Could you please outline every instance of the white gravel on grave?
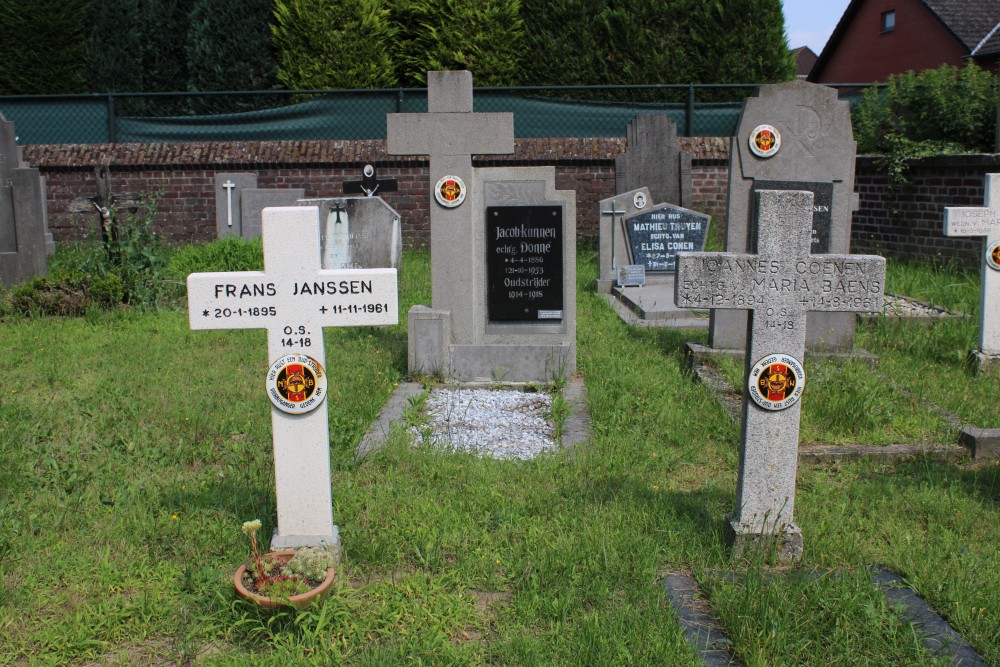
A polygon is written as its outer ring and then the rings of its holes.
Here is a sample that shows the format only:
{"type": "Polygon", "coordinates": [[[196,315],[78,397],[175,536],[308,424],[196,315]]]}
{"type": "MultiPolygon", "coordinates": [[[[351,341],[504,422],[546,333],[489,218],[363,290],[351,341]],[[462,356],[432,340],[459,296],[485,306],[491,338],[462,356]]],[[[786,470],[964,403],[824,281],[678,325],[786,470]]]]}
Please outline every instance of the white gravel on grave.
{"type": "Polygon", "coordinates": [[[553,438],[553,430],[545,416],[551,409],[551,396],[543,392],[534,393],[510,390],[468,389],[432,389],[429,394],[426,406],[430,421],[422,430],[414,428],[418,443],[422,441],[444,449],[471,452],[500,459],[530,459],[547,450],[557,449],[558,445],[553,438]]]}

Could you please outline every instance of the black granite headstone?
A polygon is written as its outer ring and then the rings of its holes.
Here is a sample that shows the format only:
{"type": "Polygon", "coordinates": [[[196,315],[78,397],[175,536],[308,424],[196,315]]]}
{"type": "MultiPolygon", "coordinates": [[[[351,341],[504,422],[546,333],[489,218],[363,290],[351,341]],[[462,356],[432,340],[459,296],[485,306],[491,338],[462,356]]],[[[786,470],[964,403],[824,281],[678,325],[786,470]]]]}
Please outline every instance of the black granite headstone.
{"type": "Polygon", "coordinates": [[[492,206],[486,208],[487,301],[488,319],[493,322],[512,321],[558,321],[563,319],[563,279],[562,206],[492,206]]]}
{"type": "Polygon", "coordinates": [[[813,192],[814,196],[813,209],[811,254],[830,254],[830,236],[832,221],[833,195],[833,182],[772,181],[756,180],[751,190],[751,201],[750,205],[751,221],[756,220],[756,191],[761,190],[801,190],[813,192]]]}
{"type": "Polygon", "coordinates": [[[665,204],[631,216],[625,219],[624,223],[626,230],[633,264],[642,264],[647,272],[670,272],[674,270],[676,253],[682,251],[703,251],[710,220],[710,216],[676,206],[665,204]]]}

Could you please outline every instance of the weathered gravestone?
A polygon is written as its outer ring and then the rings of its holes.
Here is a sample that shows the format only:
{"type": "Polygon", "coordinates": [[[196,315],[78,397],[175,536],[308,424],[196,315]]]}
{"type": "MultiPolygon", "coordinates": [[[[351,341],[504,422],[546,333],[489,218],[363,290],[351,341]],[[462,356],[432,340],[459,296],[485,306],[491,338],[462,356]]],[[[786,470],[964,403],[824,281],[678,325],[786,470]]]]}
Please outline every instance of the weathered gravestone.
{"type": "Polygon", "coordinates": [[[472,154],[506,154],[514,151],[513,116],[509,113],[472,113],[472,76],[468,71],[428,72],[428,114],[388,114],[387,154],[430,156],[432,307],[414,306],[409,313],[409,369],[413,373],[440,374],[457,380],[500,379],[515,382],[545,380],[575,371],[575,195],[555,189],[554,167],[473,169],[472,154]]]}
{"type": "Polygon", "coordinates": [[[21,161],[13,124],[0,115],[0,281],[9,286],[46,274],[50,239],[48,235],[43,181],[38,170],[21,161]]]}
{"type": "MultiPolygon", "coordinates": [[[[726,239],[726,251],[745,252],[753,234],[755,192],[762,189],[808,190],[814,193],[813,230],[811,250],[815,253],[845,253],[849,251],[856,143],[853,139],[848,103],[839,101],[835,89],[799,81],[760,87],[759,96],[745,100],[731,152],[726,239]]],[[[853,350],[855,315],[848,313],[812,313],[810,317],[806,345],[811,350],[848,351],[853,350]]],[[[747,314],[741,311],[712,311],[709,331],[709,346],[716,349],[741,349],[745,347],[747,314]]]]}
{"type": "Polygon", "coordinates": [[[292,188],[282,189],[278,188],[268,189],[249,188],[241,191],[241,208],[242,228],[241,232],[244,239],[251,239],[261,236],[262,212],[265,208],[294,206],[301,199],[305,198],[305,190],[300,188],[292,188]]]}
{"type": "Polygon", "coordinates": [[[317,207],[266,208],[263,213],[264,271],[244,272],[194,273],[187,278],[190,326],[193,330],[266,328],[269,369],[262,379],[271,403],[277,508],[277,527],[271,543],[271,549],[316,545],[339,546],[339,532],[333,521],[329,452],[329,435],[323,327],[389,325],[398,323],[397,278],[396,269],[330,270],[320,268],[320,227],[317,207]]]}
{"type": "Polygon", "coordinates": [[[983,247],[981,267],[980,328],[979,348],[971,352],[977,370],[1000,358],[1000,317],[996,306],[1000,300],[1000,208],[995,208],[995,203],[1000,201],[1000,174],[986,174],[985,179],[985,207],[945,207],[944,234],[951,237],[961,237],[978,236],[983,237],[983,247]]]}
{"type": "MultiPolygon", "coordinates": [[[[252,238],[248,235],[243,234],[242,193],[246,190],[256,189],[257,183],[257,175],[249,172],[236,172],[232,173],[217,173],[215,179],[217,238],[223,238],[230,235],[245,238],[252,238]]],[[[260,231],[258,224],[257,233],[260,231]]]]}
{"type": "Polygon", "coordinates": [[[745,360],[737,508],[729,523],[730,538],[738,552],[750,545],[775,541],[779,556],[794,561],[802,556],[802,537],[793,517],[801,398],[806,382],[802,362],[807,344],[807,312],[879,312],[883,308],[885,261],[883,257],[843,254],[811,255],[813,197],[809,191],[757,191],[757,222],[751,252],[681,253],[677,259],[676,305],[684,307],[748,310],[750,335],[745,360]]]}
{"type": "Polygon", "coordinates": [[[631,264],[642,264],[647,274],[662,274],[666,282],[672,282],[676,255],[682,251],[700,251],[704,249],[710,216],[670,204],[661,204],[626,217],[624,221],[631,264]]]}
{"type": "Polygon", "coordinates": [[[692,205],[691,156],[678,150],[676,124],[665,114],[644,114],[636,116],[627,128],[627,149],[615,158],[616,192],[623,193],[644,187],[648,188],[652,197],[651,202],[668,203],[686,207],[692,205]]]}
{"type": "Polygon", "coordinates": [[[601,218],[599,224],[599,276],[597,280],[597,291],[601,293],[610,292],[618,277],[618,267],[630,263],[628,244],[628,237],[624,224],[624,219],[651,207],[652,201],[649,189],[642,187],[599,201],[599,209],[601,218]]]}
{"type": "Polygon", "coordinates": [[[599,291],[610,292],[643,320],[668,322],[672,325],[691,326],[705,324],[686,309],[678,309],[673,302],[675,257],[679,251],[703,251],[711,216],[670,204],[650,205],[648,189],[642,188],[601,201],[601,216],[612,221],[601,220],[600,273],[597,284],[599,291]]]}
{"type": "Polygon", "coordinates": [[[378,196],[345,198],[305,199],[297,201],[298,206],[318,206],[322,230],[322,267],[328,269],[357,268],[399,268],[402,249],[400,215],[378,196]]]}

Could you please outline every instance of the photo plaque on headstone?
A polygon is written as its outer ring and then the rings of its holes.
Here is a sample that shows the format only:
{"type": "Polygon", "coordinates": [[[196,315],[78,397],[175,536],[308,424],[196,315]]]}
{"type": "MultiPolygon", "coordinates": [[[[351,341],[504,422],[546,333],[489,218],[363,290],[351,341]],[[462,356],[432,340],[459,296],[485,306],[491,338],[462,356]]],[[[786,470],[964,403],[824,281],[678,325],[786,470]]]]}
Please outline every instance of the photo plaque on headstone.
{"type": "Polygon", "coordinates": [[[756,219],[756,192],[760,190],[789,190],[810,191],[814,194],[812,232],[812,242],[811,253],[816,254],[830,254],[830,236],[832,221],[833,195],[833,182],[778,181],[755,180],[751,191],[750,218],[751,222],[756,219]]]}
{"type": "Polygon", "coordinates": [[[676,253],[682,251],[701,251],[704,247],[710,216],[676,206],[666,204],[625,218],[624,224],[626,229],[632,264],[642,264],[647,272],[670,272],[674,270],[676,253]]]}
{"type": "Polygon", "coordinates": [[[562,320],[564,316],[563,291],[562,207],[541,205],[537,206],[491,206],[486,208],[487,258],[487,304],[488,320],[497,322],[562,320]]]}

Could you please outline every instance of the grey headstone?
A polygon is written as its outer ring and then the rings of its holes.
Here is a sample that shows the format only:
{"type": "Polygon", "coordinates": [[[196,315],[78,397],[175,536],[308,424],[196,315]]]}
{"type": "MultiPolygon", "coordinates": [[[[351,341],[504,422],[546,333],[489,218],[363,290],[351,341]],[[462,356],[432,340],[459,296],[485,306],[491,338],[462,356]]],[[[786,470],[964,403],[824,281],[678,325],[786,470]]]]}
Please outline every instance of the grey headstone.
{"type": "Polygon", "coordinates": [[[629,263],[628,239],[623,222],[625,217],[650,208],[654,205],[649,190],[645,186],[599,201],[599,276],[597,282],[597,292],[608,293],[617,278],[617,266],[629,263]]]}
{"type": "Polygon", "coordinates": [[[428,72],[428,114],[388,114],[386,152],[391,155],[428,155],[431,217],[432,307],[413,307],[410,319],[410,370],[414,373],[444,373],[457,380],[501,378],[510,381],[545,380],[575,370],[575,194],[556,190],[553,167],[473,169],[472,154],[508,154],[514,151],[513,115],[509,113],[473,113],[471,72],[428,72]],[[517,216],[512,207],[557,206],[561,225],[561,312],[534,312],[532,321],[491,320],[488,306],[490,282],[487,265],[499,270],[487,255],[487,206],[504,208],[503,216],[517,216]],[[449,208],[439,205],[432,192],[437,181],[446,175],[458,177],[465,183],[467,196],[463,204],[449,208]]]}
{"type": "Polygon", "coordinates": [[[0,114],[0,281],[9,286],[45,274],[47,269],[47,258],[51,236],[48,231],[43,179],[38,171],[22,161],[20,148],[16,144],[15,127],[0,114]]]}
{"type": "Polygon", "coordinates": [[[624,225],[628,238],[631,263],[643,265],[647,274],[674,271],[676,253],[683,251],[703,251],[711,216],[670,204],[661,204],[625,218],[624,225]]]}
{"type": "MultiPolygon", "coordinates": [[[[885,274],[884,257],[841,254],[812,255],[812,192],[763,190],[758,192],[756,231],[752,240],[757,252],[681,253],[677,256],[675,300],[678,307],[750,310],[750,336],[745,359],[737,511],[729,523],[735,543],[751,544],[769,536],[779,538],[779,550],[790,560],[801,556],[801,535],[794,523],[794,496],[801,401],[768,410],[749,398],[758,383],[749,384],[753,368],[769,359],[791,358],[802,364],[807,340],[807,313],[811,311],[840,312],[881,312],[883,305],[885,274]]],[[[797,389],[804,389],[806,381],[803,371],[797,389]]],[[[778,394],[772,400],[781,403],[785,394],[778,394]]]]}
{"type": "Polygon", "coordinates": [[[241,234],[244,239],[256,238],[261,235],[262,210],[271,207],[293,206],[306,195],[304,189],[246,189],[241,191],[241,234]]]}
{"type": "MultiPolygon", "coordinates": [[[[257,175],[253,173],[243,172],[234,173],[218,173],[215,178],[217,237],[222,238],[231,235],[243,237],[242,206],[242,191],[257,188],[257,175]]],[[[257,236],[260,232],[258,213],[258,219],[257,236]]]]}
{"type": "Polygon", "coordinates": [[[978,236],[983,238],[981,270],[980,329],[979,352],[987,359],[1000,355],[1000,314],[995,306],[1000,300],[1000,174],[986,174],[985,179],[985,207],[945,207],[944,234],[950,237],[963,237],[978,236]]]}
{"type": "MultiPolygon", "coordinates": [[[[795,182],[798,186],[817,189],[831,183],[830,211],[816,215],[829,215],[829,253],[845,253],[849,251],[855,156],[855,150],[848,103],[839,101],[835,89],[800,81],[762,86],[757,97],[745,100],[731,154],[726,240],[726,250],[732,252],[751,251],[752,194],[764,181],[773,189],[776,182],[795,182]],[[760,158],[750,150],[750,135],[760,125],[771,125],[781,133],[781,148],[772,157],[760,158]]],[[[846,313],[817,313],[809,317],[807,348],[813,350],[851,351],[854,345],[854,316],[846,313]]],[[[708,345],[718,349],[744,349],[746,336],[746,314],[741,311],[712,311],[708,345]]]]}
{"type": "Polygon", "coordinates": [[[637,115],[627,128],[627,150],[616,157],[615,165],[616,175],[616,192],[621,193],[644,187],[649,189],[654,202],[690,206],[691,184],[691,165],[690,156],[678,150],[676,126],[668,116],[661,114],[637,115]]]}
{"type": "Polygon", "coordinates": [[[318,207],[322,230],[322,268],[327,269],[356,268],[400,268],[402,247],[400,215],[379,197],[352,197],[345,198],[305,199],[297,201],[297,205],[318,207]]]}

